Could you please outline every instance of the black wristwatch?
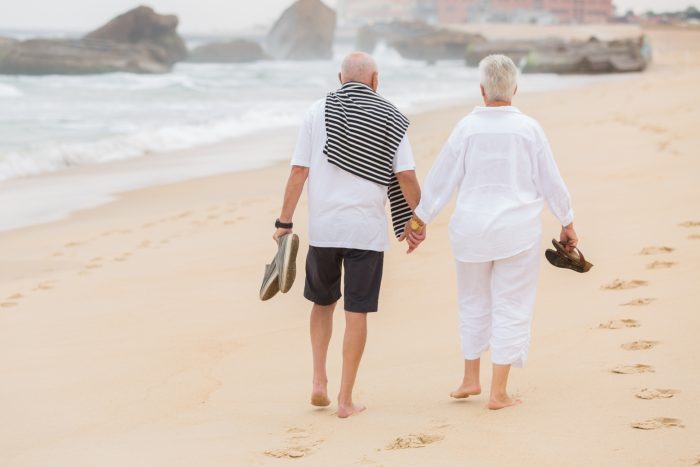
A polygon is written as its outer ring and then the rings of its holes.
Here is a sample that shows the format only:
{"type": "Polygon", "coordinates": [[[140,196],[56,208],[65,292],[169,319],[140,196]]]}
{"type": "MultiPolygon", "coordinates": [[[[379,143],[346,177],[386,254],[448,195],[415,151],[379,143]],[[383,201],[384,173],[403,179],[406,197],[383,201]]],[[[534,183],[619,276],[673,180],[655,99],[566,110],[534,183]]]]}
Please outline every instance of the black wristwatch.
{"type": "Polygon", "coordinates": [[[292,222],[288,223],[282,223],[278,217],[275,222],[275,228],[290,229],[294,228],[293,227],[293,223],[292,222]]]}

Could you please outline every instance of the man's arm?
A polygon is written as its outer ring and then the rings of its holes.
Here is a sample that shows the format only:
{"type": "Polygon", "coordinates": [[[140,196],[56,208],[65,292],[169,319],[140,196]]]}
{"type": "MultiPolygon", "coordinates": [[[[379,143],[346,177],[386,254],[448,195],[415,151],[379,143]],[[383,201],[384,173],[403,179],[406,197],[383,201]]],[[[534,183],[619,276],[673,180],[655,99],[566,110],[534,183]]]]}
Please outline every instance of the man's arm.
{"type": "MultiPolygon", "coordinates": [[[[293,218],[294,213],[303,190],[306,181],[308,177],[309,169],[308,167],[294,165],[291,169],[285,191],[283,205],[279,219],[281,223],[291,223],[293,218]]],[[[292,232],[292,229],[277,228],[272,238],[276,241],[279,237],[292,232]]]]}
{"type": "MultiPolygon", "coordinates": [[[[415,171],[414,169],[395,173],[403,195],[412,211],[414,212],[420,201],[421,195],[421,191],[415,171]]],[[[426,239],[426,229],[423,228],[418,231],[412,231],[407,224],[405,228],[404,233],[398,241],[406,240],[409,246],[407,253],[411,253],[426,239]]]]}
{"type": "Polygon", "coordinates": [[[408,170],[395,173],[403,195],[412,211],[417,207],[421,197],[421,191],[416,174],[415,170],[408,170]]]}

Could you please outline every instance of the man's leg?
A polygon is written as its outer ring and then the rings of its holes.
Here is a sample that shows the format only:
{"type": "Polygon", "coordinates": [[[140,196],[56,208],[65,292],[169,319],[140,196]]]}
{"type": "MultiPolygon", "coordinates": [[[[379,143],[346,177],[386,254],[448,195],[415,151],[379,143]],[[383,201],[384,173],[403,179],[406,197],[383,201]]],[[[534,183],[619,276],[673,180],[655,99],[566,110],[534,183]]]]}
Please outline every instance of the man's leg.
{"type": "Polygon", "coordinates": [[[338,249],[332,248],[322,248],[310,246],[306,262],[306,280],[304,294],[306,298],[314,303],[310,318],[310,331],[313,359],[313,375],[311,401],[311,405],[323,407],[330,405],[330,401],[327,395],[327,384],[326,361],[328,348],[332,333],[333,314],[337,301],[341,296],[340,287],[342,258],[338,249]]]}
{"type": "Polygon", "coordinates": [[[493,262],[469,263],[457,262],[457,280],[459,303],[459,324],[461,348],[464,359],[464,374],[462,383],[456,390],[450,393],[451,397],[461,399],[481,393],[480,376],[480,355],[488,349],[491,330],[491,281],[493,262]]]}
{"type": "Polygon", "coordinates": [[[338,417],[345,418],[356,413],[363,411],[366,407],[354,403],[352,395],[355,382],[361,359],[364,351],[367,335],[367,317],[366,313],[358,313],[345,311],[346,325],[343,346],[343,360],[341,386],[338,398],[338,417]]]}
{"type": "Polygon", "coordinates": [[[345,279],[345,308],[346,326],[343,347],[343,365],[341,386],[338,398],[338,417],[343,418],[365,410],[364,406],[353,403],[353,390],[358,370],[365,346],[367,334],[367,314],[378,311],[378,301],[383,271],[383,253],[374,251],[349,249],[345,253],[344,259],[345,279]]]}
{"type": "Polygon", "coordinates": [[[327,385],[328,381],[326,369],[326,364],[328,348],[332,333],[333,319],[333,314],[336,304],[325,306],[314,304],[311,312],[310,321],[310,333],[313,357],[313,384],[311,398],[311,404],[315,406],[325,407],[331,404],[327,394],[327,385]]]}
{"type": "Polygon", "coordinates": [[[511,366],[522,367],[526,361],[529,349],[532,314],[536,293],[539,270],[539,242],[538,245],[513,257],[495,261],[492,286],[493,296],[493,327],[491,345],[492,350],[493,376],[490,399],[488,407],[495,410],[515,405],[523,402],[509,396],[507,390],[508,377],[511,366]]]}

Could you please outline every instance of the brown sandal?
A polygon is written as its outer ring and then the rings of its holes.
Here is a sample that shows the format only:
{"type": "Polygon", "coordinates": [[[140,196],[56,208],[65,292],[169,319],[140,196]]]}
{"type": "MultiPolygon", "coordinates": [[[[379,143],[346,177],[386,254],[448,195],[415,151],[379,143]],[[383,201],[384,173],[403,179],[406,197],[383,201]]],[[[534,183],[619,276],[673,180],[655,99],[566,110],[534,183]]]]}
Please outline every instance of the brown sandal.
{"type": "Polygon", "coordinates": [[[574,248],[573,252],[567,252],[563,245],[557,240],[553,239],[552,242],[556,250],[546,249],[545,256],[550,263],[556,267],[570,269],[580,273],[588,272],[593,266],[592,264],[586,261],[584,256],[578,248],[574,248]]]}

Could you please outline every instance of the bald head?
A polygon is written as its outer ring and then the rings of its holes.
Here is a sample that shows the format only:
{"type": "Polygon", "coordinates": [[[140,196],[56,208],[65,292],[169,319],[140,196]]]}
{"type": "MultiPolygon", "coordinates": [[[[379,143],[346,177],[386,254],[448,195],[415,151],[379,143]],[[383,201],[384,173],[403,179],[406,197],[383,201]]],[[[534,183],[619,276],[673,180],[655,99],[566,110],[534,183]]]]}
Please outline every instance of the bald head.
{"type": "Polygon", "coordinates": [[[354,52],[345,57],[341,65],[340,78],[341,84],[345,84],[349,82],[358,82],[370,86],[376,91],[378,84],[378,68],[374,59],[368,54],[361,52],[354,52]]]}

